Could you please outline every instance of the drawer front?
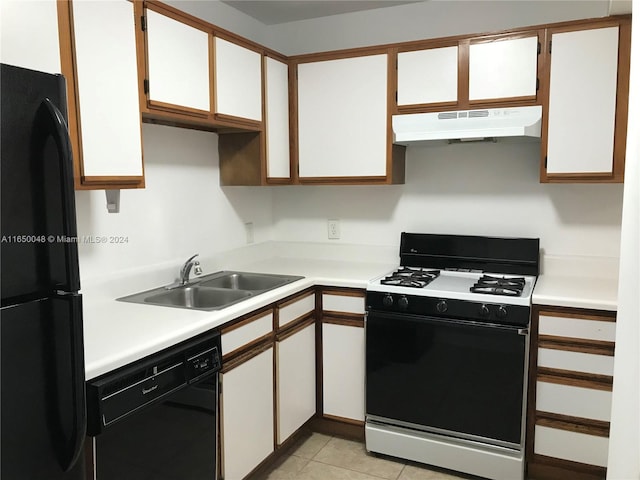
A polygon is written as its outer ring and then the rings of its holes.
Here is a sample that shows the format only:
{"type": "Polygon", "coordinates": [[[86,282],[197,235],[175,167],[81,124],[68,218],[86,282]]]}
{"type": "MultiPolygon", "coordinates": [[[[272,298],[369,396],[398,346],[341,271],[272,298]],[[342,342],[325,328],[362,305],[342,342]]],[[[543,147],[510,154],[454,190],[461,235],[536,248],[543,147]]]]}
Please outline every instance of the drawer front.
{"type": "Polygon", "coordinates": [[[224,329],[221,337],[222,351],[223,355],[226,355],[261,337],[272,332],[273,324],[273,314],[270,312],[262,316],[257,317],[247,323],[235,328],[232,325],[231,329],[225,332],[224,329]]]}
{"type": "Polygon", "coordinates": [[[323,311],[342,312],[358,314],[365,314],[365,300],[364,296],[339,295],[335,294],[323,293],[323,311]]]}
{"type": "Polygon", "coordinates": [[[310,294],[278,308],[278,321],[279,329],[295,320],[311,313],[315,310],[315,293],[310,293],[310,294]]]}
{"type": "Polygon", "coordinates": [[[570,431],[551,428],[546,426],[536,425],[535,430],[535,439],[534,452],[537,454],[596,466],[607,467],[608,449],[609,438],[570,431]]]}
{"type": "Polygon", "coordinates": [[[612,393],[609,391],[538,381],[536,395],[536,410],[540,411],[589,419],[599,420],[609,422],[611,413],[611,401],[612,393]]]}
{"type": "Polygon", "coordinates": [[[615,322],[577,318],[543,315],[539,315],[539,335],[546,335],[604,341],[615,342],[615,322]]]}
{"type": "Polygon", "coordinates": [[[546,348],[538,348],[538,367],[543,367],[602,375],[613,376],[614,357],[610,356],[579,352],[546,348]]]}

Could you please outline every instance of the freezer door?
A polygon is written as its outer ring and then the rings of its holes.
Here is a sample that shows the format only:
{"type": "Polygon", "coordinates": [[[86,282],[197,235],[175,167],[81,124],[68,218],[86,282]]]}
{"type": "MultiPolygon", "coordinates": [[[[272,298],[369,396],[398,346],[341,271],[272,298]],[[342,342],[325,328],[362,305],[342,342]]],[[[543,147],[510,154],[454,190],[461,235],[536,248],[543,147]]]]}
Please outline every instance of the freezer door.
{"type": "Polygon", "coordinates": [[[10,480],[84,480],[84,456],[80,455],[85,437],[86,427],[81,295],[67,295],[38,300],[2,308],[0,312],[1,372],[1,457],[0,478],[10,480]]]}
{"type": "Polygon", "coordinates": [[[77,236],[71,148],[66,125],[66,99],[64,78],[59,75],[51,75],[2,64],[1,69],[1,233],[2,237],[1,252],[2,271],[1,276],[2,306],[18,303],[23,299],[49,295],[56,290],[70,292],[79,291],[78,255],[75,240],[77,236]]]}

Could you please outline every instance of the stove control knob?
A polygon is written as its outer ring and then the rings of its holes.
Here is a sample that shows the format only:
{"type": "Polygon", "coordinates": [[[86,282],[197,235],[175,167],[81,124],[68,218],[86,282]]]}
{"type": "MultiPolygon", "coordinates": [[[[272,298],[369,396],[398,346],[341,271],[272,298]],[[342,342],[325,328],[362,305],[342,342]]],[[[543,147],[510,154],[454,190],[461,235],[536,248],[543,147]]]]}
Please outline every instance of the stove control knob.
{"type": "Polygon", "coordinates": [[[506,308],[504,305],[500,305],[502,306],[499,306],[496,313],[499,318],[506,318],[508,313],[506,308]]]}
{"type": "Polygon", "coordinates": [[[482,304],[480,307],[479,312],[482,317],[488,317],[490,313],[489,307],[485,304],[482,304]]]}
{"type": "Polygon", "coordinates": [[[444,313],[448,310],[448,306],[446,301],[444,300],[440,300],[436,305],[436,310],[440,313],[444,313]]]}
{"type": "Polygon", "coordinates": [[[403,295],[398,300],[398,306],[401,310],[405,310],[408,308],[409,302],[407,297],[403,295]]]}
{"type": "Polygon", "coordinates": [[[382,302],[383,306],[388,307],[392,306],[393,304],[393,298],[390,294],[386,294],[382,299],[382,302]]]}

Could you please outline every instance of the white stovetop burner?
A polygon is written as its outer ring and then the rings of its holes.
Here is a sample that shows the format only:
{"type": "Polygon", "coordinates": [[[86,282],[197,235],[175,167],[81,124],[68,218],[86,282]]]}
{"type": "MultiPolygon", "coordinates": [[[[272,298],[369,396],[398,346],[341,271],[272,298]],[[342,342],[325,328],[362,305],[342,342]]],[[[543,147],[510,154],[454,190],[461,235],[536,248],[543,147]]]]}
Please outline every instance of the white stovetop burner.
{"type": "MultiPolygon", "coordinates": [[[[440,274],[423,288],[382,284],[382,280],[397,271],[397,269],[370,281],[367,286],[367,290],[371,291],[392,293],[404,295],[415,295],[451,299],[455,299],[494,304],[523,305],[530,305],[532,292],[537,277],[525,275],[514,275],[477,271],[466,271],[440,270],[440,274]],[[484,275],[501,278],[524,278],[525,284],[521,294],[517,296],[495,294],[477,293],[471,292],[470,288],[484,275]]],[[[437,270],[439,269],[422,268],[423,271],[437,270]]]]}

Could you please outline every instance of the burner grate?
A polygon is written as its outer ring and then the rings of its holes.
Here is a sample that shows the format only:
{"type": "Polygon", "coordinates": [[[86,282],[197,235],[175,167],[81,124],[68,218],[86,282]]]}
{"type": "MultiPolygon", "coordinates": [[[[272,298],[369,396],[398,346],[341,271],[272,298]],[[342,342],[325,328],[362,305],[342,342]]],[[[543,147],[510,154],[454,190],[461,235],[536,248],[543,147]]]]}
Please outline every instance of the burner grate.
{"type": "Polygon", "coordinates": [[[380,281],[381,284],[386,285],[403,286],[417,288],[423,288],[440,275],[440,270],[429,270],[416,267],[400,267],[400,268],[380,281]]]}
{"type": "Polygon", "coordinates": [[[496,277],[487,275],[483,275],[470,289],[470,292],[477,293],[481,293],[498,295],[517,296],[521,295],[525,285],[525,279],[522,277],[514,277],[510,278],[502,277],[496,277]]]}

